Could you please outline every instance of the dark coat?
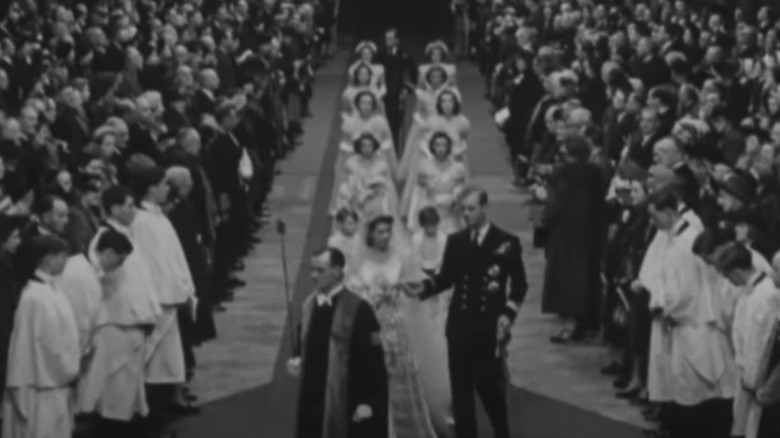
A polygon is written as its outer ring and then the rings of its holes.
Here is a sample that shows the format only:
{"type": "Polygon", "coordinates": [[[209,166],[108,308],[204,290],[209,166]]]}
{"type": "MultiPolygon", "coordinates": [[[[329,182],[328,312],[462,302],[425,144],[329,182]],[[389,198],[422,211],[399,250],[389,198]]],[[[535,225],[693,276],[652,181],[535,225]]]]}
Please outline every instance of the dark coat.
{"type": "Polygon", "coordinates": [[[201,222],[203,218],[199,216],[189,200],[177,201],[168,215],[181,244],[190,271],[192,275],[195,288],[195,295],[198,299],[198,306],[196,310],[196,322],[189,318],[185,318],[182,336],[187,338],[191,343],[196,345],[215,338],[217,333],[213,315],[212,306],[216,300],[213,294],[212,276],[208,261],[207,248],[201,244],[202,238],[200,232],[203,228],[201,222]]]}
{"type": "Polygon", "coordinates": [[[544,89],[542,84],[538,77],[532,72],[528,72],[517,79],[512,89],[509,99],[509,105],[510,117],[507,124],[506,130],[507,138],[511,145],[515,153],[521,153],[525,155],[530,155],[532,145],[525,144],[525,133],[537,104],[544,95],[544,89]]]}
{"type": "Polygon", "coordinates": [[[74,252],[86,252],[93,237],[95,236],[100,225],[100,217],[88,208],[79,204],[69,206],[69,213],[68,222],[64,231],[65,237],[74,252]]]}
{"type": "Polygon", "coordinates": [[[384,66],[385,72],[385,82],[387,90],[387,99],[392,100],[397,99],[407,83],[416,84],[418,71],[416,64],[410,55],[399,47],[393,55],[385,48],[377,53],[376,62],[384,66]]]}
{"type": "Polygon", "coordinates": [[[494,351],[497,345],[496,329],[499,316],[506,315],[513,318],[516,313],[508,306],[509,302],[521,303],[527,291],[526,273],[522,257],[522,248],[519,238],[491,224],[489,229],[481,245],[477,246],[471,241],[471,230],[467,229],[451,234],[447,240],[440,272],[425,283],[425,290],[421,298],[427,298],[454,287],[446,327],[446,335],[450,343],[459,344],[478,345],[488,351],[494,351]]]}
{"type": "Polygon", "coordinates": [[[544,216],[544,222],[549,230],[542,309],[546,313],[554,313],[567,318],[577,318],[589,321],[596,316],[600,291],[600,264],[603,240],[602,232],[604,216],[606,211],[601,173],[597,167],[588,163],[568,163],[559,169],[553,177],[551,188],[544,216]]]}
{"type": "Polygon", "coordinates": [[[14,316],[21,292],[22,284],[14,267],[13,260],[5,253],[0,251],[0,290],[0,389],[4,390],[7,372],[8,355],[11,335],[13,330],[14,320],[14,316]]]}
{"type": "Polygon", "coordinates": [[[637,131],[630,140],[628,152],[626,158],[632,160],[638,165],[645,169],[649,169],[652,165],[654,160],[653,151],[656,142],[660,140],[664,136],[659,132],[658,132],[645,139],[641,133],[637,131]]]}
{"type": "Polygon", "coordinates": [[[611,159],[618,161],[626,141],[637,128],[636,119],[634,115],[629,113],[619,114],[610,106],[604,113],[602,126],[603,140],[603,147],[611,159]]]}
{"type": "Polygon", "coordinates": [[[73,153],[80,155],[91,139],[90,121],[87,116],[86,112],[78,110],[74,108],[66,106],[62,106],[57,118],[51,128],[53,136],[58,139],[65,141],[68,145],[69,150],[73,153]]]}
{"type": "Polygon", "coordinates": [[[669,68],[663,59],[655,55],[654,55],[648,59],[642,60],[635,60],[631,65],[631,70],[634,76],[642,80],[646,90],[649,90],[656,86],[667,83],[671,80],[671,76],[669,68]]]}

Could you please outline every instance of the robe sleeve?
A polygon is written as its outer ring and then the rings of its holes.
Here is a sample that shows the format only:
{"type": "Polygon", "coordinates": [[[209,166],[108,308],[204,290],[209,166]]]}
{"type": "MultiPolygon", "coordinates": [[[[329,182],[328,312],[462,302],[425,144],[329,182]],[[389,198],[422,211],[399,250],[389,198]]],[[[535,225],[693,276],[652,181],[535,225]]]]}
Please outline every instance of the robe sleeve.
{"type": "MultiPolygon", "coordinates": [[[[80,344],[85,352],[88,350],[91,342],[92,331],[98,306],[102,297],[102,291],[98,282],[90,280],[88,272],[75,264],[66,268],[65,274],[62,276],[61,287],[73,309],[75,320],[79,333],[80,344]]],[[[69,260],[69,264],[74,262],[69,260]]]]}
{"type": "Polygon", "coordinates": [[[425,289],[420,299],[425,299],[436,295],[452,287],[455,281],[457,271],[460,267],[458,260],[461,255],[456,253],[455,234],[451,234],[447,239],[444,249],[444,253],[440,270],[432,279],[424,281],[425,289]]]}
{"type": "Polygon", "coordinates": [[[57,324],[59,320],[51,306],[40,299],[28,299],[22,301],[17,312],[9,357],[7,388],[17,388],[27,386],[34,386],[38,388],[57,388],[68,384],[78,376],[80,355],[75,333],[69,333],[57,324]]]}
{"type": "Polygon", "coordinates": [[[359,304],[355,318],[351,346],[349,369],[350,379],[349,378],[350,407],[352,412],[360,404],[370,405],[375,415],[379,415],[386,410],[387,402],[387,383],[388,379],[384,359],[384,355],[381,342],[379,338],[380,327],[374,312],[368,303],[364,301],[359,304]]]}
{"type": "Polygon", "coordinates": [[[697,302],[702,302],[700,295],[706,293],[698,264],[698,258],[691,252],[676,258],[674,265],[666,265],[670,270],[666,278],[667,282],[665,286],[666,295],[662,304],[664,314],[674,320],[682,322],[687,321],[694,321],[696,317],[694,313],[697,302]]]}
{"type": "Polygon", "coordinates": [[[751,385],[759,381],[759,372],[762,361],[774,330],[774,326],[780,309],[780,298],[774,293],[760,298],[760,302],[753,307],[754,311],[750,317],[751,335],[747,339],[747,344],[744,352],[743,369],[743,380],[751,385]]]}

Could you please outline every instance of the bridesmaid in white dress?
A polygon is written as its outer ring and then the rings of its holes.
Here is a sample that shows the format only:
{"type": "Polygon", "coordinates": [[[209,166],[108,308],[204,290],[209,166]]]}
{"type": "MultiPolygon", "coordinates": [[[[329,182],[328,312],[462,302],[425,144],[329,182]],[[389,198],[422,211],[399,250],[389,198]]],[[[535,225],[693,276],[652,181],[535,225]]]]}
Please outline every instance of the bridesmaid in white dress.
{"type": "Polygon", "coordinates": [[[380,144],[377,138],[371,133],[364,133],[357,138],[353,144],[354,154],[347,158],[342,180],[337,182],[338,188],[336,200],[336,210],[346,207],[355,211],[361,219],[373,213],[394,214],[398,211],[399,202],[391,168],[380,152],[380,144]]]}
{"type": "MultiPolygon", "coordinates": [[[[363,63],[359,63],[350,76],[350,83],[345,89],[342,94],[342,112],[346,114],[354,114],[356,110],[355,98],[359,92],[366,91],[372,92],[378,97],[383,97],[387,90],[382,85],[380,89],[375,85],[373,80],[374,72],[369,64],[363,63]]],[[[380,106],[380,112],[384,112],[382,107],[382,99],[378,102],[380,106]]]]}
{"type": "Polygon", "coordinates": [[[417,258],[412,251],[399,223],[392,215],[380,214],[365,220],[352,268],[348,270],[346,284],[354,291],[371,303],[381,327],[381,340],[384,351],[389,380],[389,410],[390,438],[436,438],[421,380],[425,378],[419,374],[412,341],[419,333],[410,327],[417,328],[417,324],[410,325],[409,315],[419,315],[419,311],[409,310],[421,304],[407,297],[402,290],[402,284],[411,281],[422,281],[425,277],[417,258]]]}
{"type": "Polygon", "coordinates": [[[455,141],[453,149],[453,156],[468,168],[466,153],[468,149],[468,137],[470,130],[470,121],[461,111],[461,96],[458,90],[453,88],[445,88],[439,92],[436,104],[436,114],[430,117],[414,131],[410,133],[407,146],[404,150],[398,170],[399,181],[405,181],[414,176],[415,168],[420,159],[421,153],[428,155],[428,146],[429,136],[435,131],[447,131],[455,141]]]}
{"type": "Polygon", "coordinates": [[[446,131],[437,131],[432,135],[428,144],[429,156],[423,158],[413,179],[408,180],[402,199],[402,213],[410,230],[414,231],[418,228],[417,217],[419,210],[430,205],[436,209],[440,217],[440,229],[447,234],[451,233],[461,228],[461,219],[458,210],[457,198],[466,182],[467,176],[464,164],[453,157],[454,141],[446,131]]]}
{"type": "Polygon", "coordinates": [[[370,66],[372,72],[372,79],[371,86],[377,89],[383,89],[385,81],[385,71],[383,65],[375,63],[374,59],[378,50],[376,45],[370,41],[363,41],[356,46],[355,53],[357,56],[357,60],[348,68],[348,75],[352,76],[357,67],[364,64],[370,66]]]}
{"type": "MultiPolygon", "coordinates": [[[[356,110],[352,115],[342,114],[342,138],[339,145],[339,153],[334,166],[335,181],[340,181],[344,179],[345,166],[348,159],[355,154],[354,141],[365,133],[369,133],[378,141],[380,149],[379,155],[386,161],[394,180],[397,167],[397,159],[388,122],[385,116],[381,113],[380,100],[373,91],[365,90],[357,93],[354,99],[356,110]]],[[[334,187],[334,195],[332,199],[336,199],[340,187],[337,183],[334,187]]],[[[336,210],[332,208],[330,213],[335,214],[336,210]]]]}
{"type": "Polygon", "coordinates": [[[435,66],[443,68],[447,74],[448,79],[447,86],[457,87],[457,70],[456,65],[448,61],[450,53],[448,47],[444,42],[439,40],[429,43],[425,50],[425,54],[428,59],[427,63],[423,64],[418,67],[418,86],[423,86],[422,81],[430,68],[435,66]]]}

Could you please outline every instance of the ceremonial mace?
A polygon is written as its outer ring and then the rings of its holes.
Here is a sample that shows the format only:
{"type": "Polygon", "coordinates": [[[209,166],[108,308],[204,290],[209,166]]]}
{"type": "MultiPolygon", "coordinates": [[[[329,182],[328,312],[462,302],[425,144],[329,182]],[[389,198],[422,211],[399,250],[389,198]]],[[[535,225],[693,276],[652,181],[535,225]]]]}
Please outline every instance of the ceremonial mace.
{"type": "Polygon", "coordinates": [[[282,262],[284,282],[285,302],[286,306],[288,323],[290,327],[291,348],[294,355],[297,350],[297,332],[298,328],[295,324],[295,319],[293,315],[293,304],[289,284],[289,279],[286,252],[285,236],[286,234],[286,225],[284,221],[278,219],[276,223],[276,231],[280,238],[280,242],[282,257],[282,262]]]}

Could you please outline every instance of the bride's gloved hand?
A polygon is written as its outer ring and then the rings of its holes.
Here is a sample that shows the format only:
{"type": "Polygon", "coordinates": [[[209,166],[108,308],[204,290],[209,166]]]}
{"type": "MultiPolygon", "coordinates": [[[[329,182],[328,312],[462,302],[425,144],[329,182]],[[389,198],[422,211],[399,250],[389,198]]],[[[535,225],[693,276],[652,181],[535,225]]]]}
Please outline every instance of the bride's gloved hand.
{"type": "Polygon", "coordinates": [[[356,409],[352,419],[353,422],[358,423],[365,421],[373,417],[373,412],[370,406],[364,404],[360,404],[356,409]]]}
{"type": "Polygon", "coordinates": [[[424,284],[417,282],[409,282],[402,284],[402,288],[406,294],[410,297],[419,299],[422,294],[424,290],[424,284]]]}

